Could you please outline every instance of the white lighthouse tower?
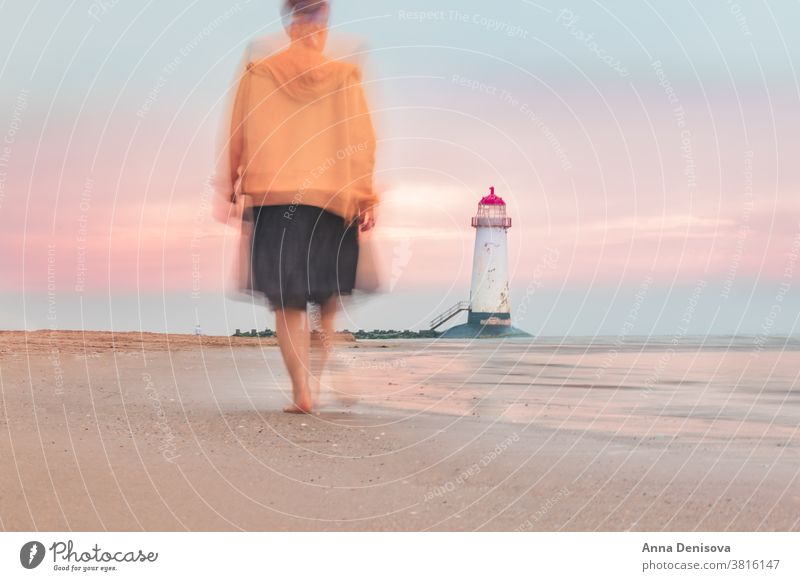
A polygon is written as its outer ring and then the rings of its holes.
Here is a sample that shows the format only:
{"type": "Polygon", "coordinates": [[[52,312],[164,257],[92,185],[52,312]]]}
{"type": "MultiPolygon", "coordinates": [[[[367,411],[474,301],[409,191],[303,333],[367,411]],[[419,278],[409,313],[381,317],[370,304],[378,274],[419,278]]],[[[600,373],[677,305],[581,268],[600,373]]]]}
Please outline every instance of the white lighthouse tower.
{"type": "Polygon", "coordinates": [[[470,223],[476,230],[470,297],[469,302],[460,302],[431,322],[431,329],[434,330],[462,311],[468,310],[468,322],[448,329],[441,336],[450,338],[505,337],[530,335],[512,326],[509,293],[507,244],[507,231],[511,226],[511,219],[507,214],[505,201],[496,194],[491,186],[489,195],[482,198],[479,203],[477,212],[470,223]]]}

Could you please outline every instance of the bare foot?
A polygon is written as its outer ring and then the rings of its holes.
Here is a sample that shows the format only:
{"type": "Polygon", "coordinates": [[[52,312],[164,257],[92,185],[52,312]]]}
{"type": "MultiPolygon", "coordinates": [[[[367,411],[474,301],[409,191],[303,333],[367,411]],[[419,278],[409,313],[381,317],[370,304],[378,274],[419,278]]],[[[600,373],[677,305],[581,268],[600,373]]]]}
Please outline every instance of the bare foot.
{"type": "Polygon", "coordinates": [[[282,411],[285,413],[296,414],[310,414],[312,411],[312,405],[307,402],[302,402],[298,405],[297,403],[284,407],[282,411]]]}
{"type": "Polygon", "coordinates": [[[352,375],[345,365],[338,361],[332,375],[332,393],[339,403],[350,408],[359,402],[361,389],[359,383],[353,380],[352,375]]]}

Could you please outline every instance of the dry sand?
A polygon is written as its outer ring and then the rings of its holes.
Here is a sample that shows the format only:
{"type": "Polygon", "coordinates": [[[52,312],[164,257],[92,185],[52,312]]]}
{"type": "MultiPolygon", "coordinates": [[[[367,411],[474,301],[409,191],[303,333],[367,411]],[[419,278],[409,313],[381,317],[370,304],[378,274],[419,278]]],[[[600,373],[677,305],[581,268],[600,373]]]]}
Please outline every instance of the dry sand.
{"type": "Polygon", "coordinates": [[[644,381],[664,353],[622,353],[609,367],[602,352],[531,350],[528,344],[404,341],[348,343],[337,360],[346,387],[361,386],[361,402],[349,408],[334,401],[313,416],[291,416],[276,411],[287,403],[287,379],[273,340],[121,334],[105,333],[0,333],[0,459],[0,528],[11,530],[798,530],[800,510],[797,374],[798,352],[761,352],[745,373],[742,353],[676,353],[654,383],[644,381]]]}

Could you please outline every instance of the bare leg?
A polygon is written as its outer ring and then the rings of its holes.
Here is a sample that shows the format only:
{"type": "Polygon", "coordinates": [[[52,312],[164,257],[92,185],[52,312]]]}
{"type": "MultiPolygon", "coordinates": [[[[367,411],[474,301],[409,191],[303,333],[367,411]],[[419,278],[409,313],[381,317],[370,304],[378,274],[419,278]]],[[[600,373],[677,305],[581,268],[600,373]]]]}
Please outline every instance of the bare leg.
{"type": "Polygon", "coordinates": [[[292,383],[294,405],[283,408],[286,413],[310,413],[313,406],[308,384],[308,372],[310,341],[310,333],[306,311],[302,309],[282,309],[276,311],[276,328],[279,346],[285,364],[290,376],[292,383]]]}
{"type": "Polygon", "coordinates": [[[335,319],[338,307],[338,297],[333,296],[316,309],[314,320],[317,326],[315,339],[312,343],[311,370],[311,376],[312,394],[315,400],[319,400],[322,377],[334,349],[335,335],[335,319]]]}
{"type": "Polygon", "coordinates": [[[322,348],[317,350],[319,354],[317,365],[320,375],[326,366],[331,368],[331,380],[329,388],[335,397],[342,403],[349,406],[357,402],[359,395],[359,386],[352,379],[346,355],[340,348],[341,339],[335,335],[335,318],[338,311],[339,297],[334,297],[321,306],[320,322],[322,341],[322,348]]]}

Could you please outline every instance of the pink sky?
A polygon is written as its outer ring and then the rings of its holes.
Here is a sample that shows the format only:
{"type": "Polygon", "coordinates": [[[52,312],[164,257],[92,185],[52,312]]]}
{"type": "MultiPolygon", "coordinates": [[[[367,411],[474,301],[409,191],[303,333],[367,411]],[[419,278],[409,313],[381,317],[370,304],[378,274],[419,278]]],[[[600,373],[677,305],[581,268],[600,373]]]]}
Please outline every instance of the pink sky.
{"type": "MultiPolygon", "coordinates": [[[[510,236],[512,272],[523,280],[530,274],[531,249],[557,247],[563,259],[546,276],[578,284],[589,280],[609,282],[650,272],[663,281],[725,276],[736,257],[738,276],[778,279],[782,275],[785,257],[799,228],[798,169],[789,166],[789,151],[797,151],[800,122],[788,118],[775,136],[770,127],[750,127],[750,146],[708,132],[706,119],[691,133],[692,156],[697,175],[695,188],[689,192],[678,150],[680,134],[665,119],[655,135],[620,104],[618,117],[581,118],[582,131],[566,131],[572,121],[555,116],[547,122],[561,128],[557,135],[573,166],[568,172],[553,166],[556,159],[546,138],[510,132],[519,118],[501,108],[491,121],[499,134],[463,143],[436,126],[421,135],[385,135],[377,180],[386,189],[377,236],[386,254],[411,253],[398,284],[414,287],[468,280],[473,232],[468,225],[478,199],[494,184],[507,201],[515,223],[510,236]],[[752,176],[745,175],[747,151],[752,151],[752,176]],[[778,137],[782,145],[779,155],[770,139],[778,137]]],[[[191,287],[195,271],[191,256],[200,256],[204,291],[219,290],[225,282],[225,261],[236,233],[211,221],[201,205],[204,182],[211,167],[214,118],[204,130],[180,117],[162,136],[155,131],[161,120],[137,128],[132,119],[114,119],[98,148],[88,146],[103,127],[92,118],[81,120],[70,143],[71,125],[49,124],[40,139],[31,131],[16,141],[14,155],[32,161],[17,164],[9,176],[3,210],[3,243],[9,252],[2,284],[6,291],[41,291],[47,284],[47,248],[56,245],[58,286],[70,287],[85,244],[86,290],[180,291],[191,287]],[[82,215],[85,219],[86,244],[79,242],[82,215]]],[[[402,114],[423,125],[427,111],[405,110],[402,114]]],[[[715,110],[715,124],[727,126],[732,111],[715,110]]],[[[663,117],[657,103],[652,105],[651,117],[663,117]]],[[[469,126],[456,129],[467,134],[469,126]]]]}

